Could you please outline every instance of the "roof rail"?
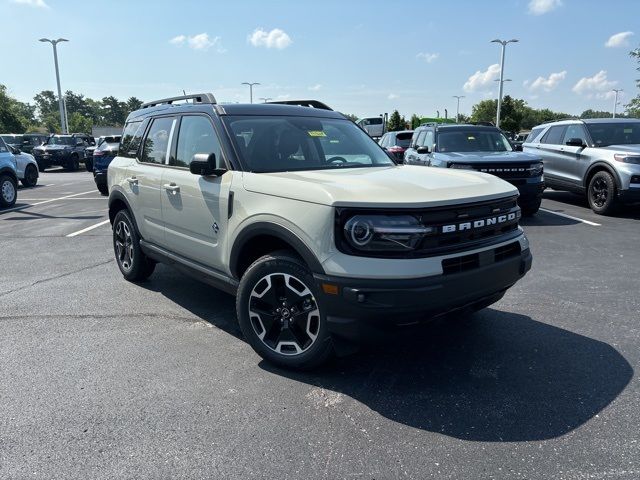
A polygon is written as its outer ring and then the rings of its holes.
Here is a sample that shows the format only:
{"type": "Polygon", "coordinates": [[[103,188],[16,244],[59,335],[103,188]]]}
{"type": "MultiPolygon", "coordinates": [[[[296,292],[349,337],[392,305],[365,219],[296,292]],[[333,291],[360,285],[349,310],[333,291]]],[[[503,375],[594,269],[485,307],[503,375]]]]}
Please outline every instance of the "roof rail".
{"type": "Polygon", "coordinates": [[[208,104],[217,104],[215,97],[210,93],[201,93],[195,94],[185,95],[167,98],[141,104],[141,108],[146,108],[153,107],[158,105],[167,104],[171,104],[176,101],[186,100],[193,99],[193,103],[208,104]]]}
{"type": "Polygon", "coordinates": [[[574,117],[568,117],[564,118],[552,120],[549,120],[541,123],[540,125],[557,122],[563,121],[576,120],[583,120],[582,118],[574,117]]]}
{"type": "Polygon", "coordinates": [[[334,110],[324,103],[316,100],[282,100],[278,101],[265,102],[271,104],[281,104],[290,105],[301,106],[320,109],[333,111],[334,110]]]}

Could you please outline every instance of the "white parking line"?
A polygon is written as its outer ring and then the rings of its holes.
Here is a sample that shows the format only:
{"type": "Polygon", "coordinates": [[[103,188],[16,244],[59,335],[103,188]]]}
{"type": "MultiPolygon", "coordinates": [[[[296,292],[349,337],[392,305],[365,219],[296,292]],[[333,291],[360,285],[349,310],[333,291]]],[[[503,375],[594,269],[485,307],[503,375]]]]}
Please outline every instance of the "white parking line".
{"type": "MultiPolygon", "coordinates": [[[[65,198],[68,200],[82,201],[87,200],[105,200],[108,198],[106,197],[85,197],[81,198],[65,198]]],[[[24,198],[20,197],[20,201],[40,201],[47,200],[49,199],[43,198],[24,198]]]]}
{"type": "Polygon", "coordinates": [[[109,223],[110,219],[108,219],[101,222],[85,228],[81,230],[66,235],[66,237],[73,237],[89,231],[99,227],[108,223],[109,223]]]}
{"type": "Polygon", "coordinates": [[[88,194],[91,193],[95,193],[95,189],[90,191],[79,193],[64,196],[60,197],[37,202],[33,204],[16,207],[0,211],[0,214],[3,214],[15,211],[19,211],[27,208],[57,201],[88,194]]]}
{"type": "Polygon", "coordinates": [[[601,224],[593,222],[583,219],[566,214],[543,208],[540,208],[540,210],[551,214],[570,219],[583,223],[593,226],[601,226],[601,224]]]}

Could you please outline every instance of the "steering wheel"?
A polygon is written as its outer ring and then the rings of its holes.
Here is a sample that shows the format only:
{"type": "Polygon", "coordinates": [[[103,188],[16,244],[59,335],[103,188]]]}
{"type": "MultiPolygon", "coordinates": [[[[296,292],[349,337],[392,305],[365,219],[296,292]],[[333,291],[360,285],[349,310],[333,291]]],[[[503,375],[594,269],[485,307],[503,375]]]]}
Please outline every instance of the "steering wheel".
{"type": "Polygon", "coordinates": [[[327,160],[328,163],[333,163],[338,162],[343,163],[347,163],[347,160],[344,158],[340,156],[335,156],[327,160]]]}

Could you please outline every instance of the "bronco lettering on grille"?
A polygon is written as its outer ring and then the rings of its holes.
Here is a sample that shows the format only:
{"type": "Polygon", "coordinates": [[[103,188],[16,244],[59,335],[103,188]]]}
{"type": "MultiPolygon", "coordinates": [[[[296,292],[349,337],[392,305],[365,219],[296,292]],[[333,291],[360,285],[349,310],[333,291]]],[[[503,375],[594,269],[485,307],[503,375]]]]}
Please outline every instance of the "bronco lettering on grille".
{"type": "Polygon", "coordinates": [[[492,217],[456,224],[442,226],[442,233],[449,233],[468,230],[477,229],[504,223],[518,219],[516,213],[510,213],[508,214],[492,217]]]}

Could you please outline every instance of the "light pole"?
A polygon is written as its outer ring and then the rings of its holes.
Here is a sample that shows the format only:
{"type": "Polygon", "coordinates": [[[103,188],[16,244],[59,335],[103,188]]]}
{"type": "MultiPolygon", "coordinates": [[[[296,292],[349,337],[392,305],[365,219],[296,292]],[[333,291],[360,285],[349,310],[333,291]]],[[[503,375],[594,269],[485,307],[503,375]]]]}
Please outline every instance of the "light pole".
{"type": "Polygon", "coordinates": [[[616,117],[616,113],[618,101],[618,97],[619,93],[623,91],[623,89],[614,89],[611,91],[615,92],[615,97],[613,109],[613,117],[611,118],[615,118],[616,117]]]}
{"type": "Polygon", "coordinates": [[[258,99],[263,101],[263,103],[266,103],[274,98],[271,97],[261,97],[258,99]]]}
{"type": "Polygon", "coordinates": [[[64,101],[62,97],[59,72],[57,52],[57,44],[61,42],[67,42],[68,40],[63,38],[59,38],[56,40],[42,38],[38,41],[51,43],[53,48],[55,69],[57,85],[59,108],[61,126],[61,130],[63,134],[67,134],[67,123],[66,119],[64,101]]]}
{"type": "Polygon", "coordinates": [[[260,83],[258,82],[242,82],[243,85],[248,85],[250,90],[250,102],[252,105],[253,101],[253,93],[252,93],[254,84],[255,85],[260,85],[260,83]]]}
{"type": "Polygon", "coordinates": [[[505,50],[507,43],[515,43],[520,40],[514,39],[505,41],[497,39],[495,39],[490,42],[493,43],[498,43],[502,45],[501,52],[501,56],[500,77],[499,82],[500,80],[498,103],[497,108],[496,123],[496,127],[499,128],[500,124],[500,118],[504,79],[503,81],[504,71],[505,50]]]}
{"type": "Polygon", "coordinates": [[[456,123],[459,123],[459,112],[460,100],[461,98],[465,98],[465,96],[461,96],[455,95],[452,97],[457,99],[457,108],[456,113],[457,111],[456,118],[456,123]]]}

